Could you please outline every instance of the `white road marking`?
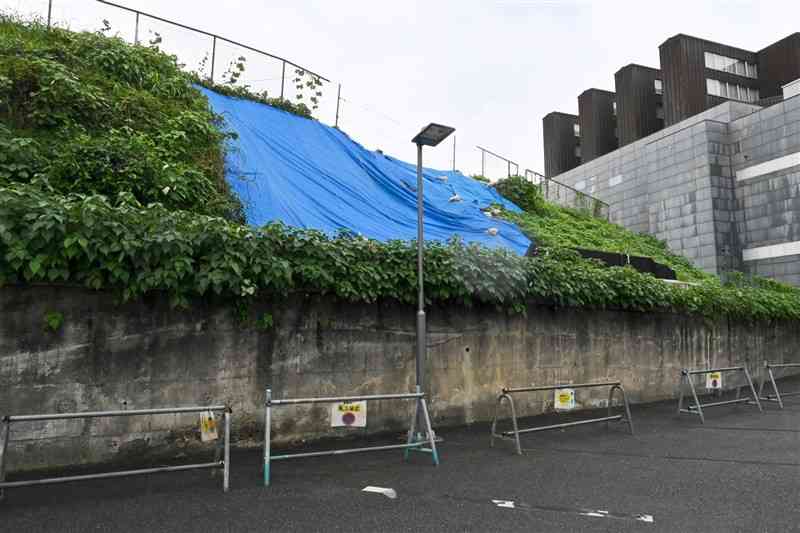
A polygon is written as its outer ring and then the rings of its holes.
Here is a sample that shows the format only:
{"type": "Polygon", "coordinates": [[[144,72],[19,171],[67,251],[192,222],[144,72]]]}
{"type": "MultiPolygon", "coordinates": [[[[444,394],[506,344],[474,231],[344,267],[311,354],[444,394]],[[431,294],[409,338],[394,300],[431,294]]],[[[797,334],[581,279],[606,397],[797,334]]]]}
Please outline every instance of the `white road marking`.
{"type": "Polygon", "coordinates": [[[398,496],[395,490],[391,488],[386,488],[374,486],[367,486],[361,491],[381,494],[391,499],[394,499],[398,496]]]}

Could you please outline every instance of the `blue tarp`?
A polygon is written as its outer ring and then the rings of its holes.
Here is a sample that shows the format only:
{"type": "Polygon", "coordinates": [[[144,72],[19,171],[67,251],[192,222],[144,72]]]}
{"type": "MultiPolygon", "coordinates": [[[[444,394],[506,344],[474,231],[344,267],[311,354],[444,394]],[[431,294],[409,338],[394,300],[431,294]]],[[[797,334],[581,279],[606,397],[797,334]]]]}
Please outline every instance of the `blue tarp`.
{"type": "MultiPolygon", "coordinates": [[[[214,111],[225,118],[227,127],[239,135],[232,143],[226,162],[227,180],[244,205],[247,222],[255,227],[277,220],[291,226],[321,230],[333,236],[342,228],[379,241],[416,239],[417,226],[416,203],[416,167],[377,152],[369,151],[337,129],[252,101],[227,97],[202,88],[214,111]]],[[[531,241],[513,224],[487,216],[479,209],[495,202],[517,212],[519,208],[499,195],[493,188],[457,172],[426,169],[424,175],[425,240],[445,241],[457,234],[467,242],[476,242],[491,247],[505,247],[524,255],[531,241]],[[450,202],[455,194],[461,198],[461,202],[450,202]],[[490,235],[490,228],[497,228],[496,236],[490,235]]]]}

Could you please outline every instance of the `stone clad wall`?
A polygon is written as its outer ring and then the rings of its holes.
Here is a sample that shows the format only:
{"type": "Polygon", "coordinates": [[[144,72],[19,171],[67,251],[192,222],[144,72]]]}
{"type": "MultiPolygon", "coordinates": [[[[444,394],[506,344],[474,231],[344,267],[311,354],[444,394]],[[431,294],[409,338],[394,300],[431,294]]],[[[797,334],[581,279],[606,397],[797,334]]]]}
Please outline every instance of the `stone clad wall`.
{"type": "MultiPolygon", "coordinates": [[[[233,407],[234,435],[242,443],[258,444],[261,438],[264,392],[269,385],[275,398],[308,396],[412,392],[414,383],[415,309],[395,303],[349,304],[326,298],[301,296],[257,305],[254,316],[270,313],[275,324],[269,329],[242,326],[231,306],[199,303],[187,310],[170,309],[166,298],[157,296],[141,302],[118,304],[113,294],[74,288],[44,287],[5,287],[0,290],[0,414],[22,414],[227,403],[233,407]],[[59,312],[65,320],[56,333],[46,329],[45,314],[59,312]]],[[[635,403],[674,397],[679,368],[747,363],[755,370],[767,354],[771,360],[800,361],[800,331],[790,324],[747,325],[667,314],[561,309],[531,305],[526,316],[500,312],[492,307],[434,307],[429,310],[429,354],[426,373],[432,392],[430,403],[435,426],[453,425],[490,420],[500,387],[620,379],[635,403]]],[[[45,422],[14,426],[10,455],[11,470],[140,457],[148,453],[180,454],[196,440],[198,421],[196,414],[45,422]]],[[[327,405],[280,408],[275,414],[276,438],[283,441],[343,432],[329,430],[327,405]]],[[[368,405],[369,431],[406,428],[411,412],[408,402],[373,402],[368,405]]],[[[541,412],[548,396],[521,397],[518,406],[524,415],[541,412]]],[[[584,406],[601,406],[606,391],[577,397],[584,406]]]]}

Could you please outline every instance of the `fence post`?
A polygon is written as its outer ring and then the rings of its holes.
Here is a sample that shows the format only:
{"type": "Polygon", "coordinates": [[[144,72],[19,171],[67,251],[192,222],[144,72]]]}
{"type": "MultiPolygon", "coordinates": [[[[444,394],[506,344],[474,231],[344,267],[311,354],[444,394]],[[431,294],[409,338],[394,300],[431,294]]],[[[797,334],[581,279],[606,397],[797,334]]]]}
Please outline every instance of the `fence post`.
{"type": "Polygon", "coordinates": [[[211,68],[211,72],[210,79],[212,83],[214,82],[215,62],[216,47],[216,43],[217,39],[215,34],[212,39],[212,47],[211,68]]]}
{"type": "Polygon", "coordinates": [[[337,97],[336,115],[335,120],[335,127],[338,128],[339,113],[340,109],[340,105],[341,97],[340,98],[341,90],[341,85],[340,83],[338,84],[337,97]]]}
{"type": "Polygon", "coordinates": [[[227,493],[229,491],[230,469],[230,432],[231,418],[229,409],[227,406],[224,415],[224,460],[223,483],[223,491],[227,493]]]}
{"type": "Polygon", "coordinates": [[[263,478],[264,487],[268,487],[270,483],[270,466],[271,416],[272,391],[268,387],[266,390],[265,413],[265,432],[264,455],[263,478]]]}
{"type": "MultiPolygon", "coordinates": [[[[280,97],[282,101],[284,98],[285,76],[285,69],[286,63],[284,60],[282,63],[281,90],[280,97]]],[[[338,107],[338,101],[337,103],[337,109],[338,107]]]]}
{"type": "MultiPolygon", "coordinates": [[[[4,417],[0,422],[0,483],[5,482],[5,464],[10,431],[10,422],[4,417]]],[[[0,501],[4,501],[4,489],[0,488],[0,501]]]]}

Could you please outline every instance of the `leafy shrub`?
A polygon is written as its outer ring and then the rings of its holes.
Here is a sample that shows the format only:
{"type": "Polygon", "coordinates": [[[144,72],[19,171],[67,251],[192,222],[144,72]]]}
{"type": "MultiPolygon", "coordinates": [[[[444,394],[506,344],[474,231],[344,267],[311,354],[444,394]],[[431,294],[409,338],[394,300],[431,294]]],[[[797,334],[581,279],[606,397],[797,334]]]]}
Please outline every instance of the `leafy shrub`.
{"type": "Polygon", "coordinates": [[[545,200],[539,188],[521,176],[515,175],[504,179],[499,180],[494,186],[499,193],[506,198],[528,213],[548,215],[550,212],[549,206],[545,200]]]}
{"type": "Polygon", "coordinates": [[[130,193],[142,204],[160,202],[166,207],[243,221],[240,203],[229,190],[224,174],[224,144],[228,137],[221,129],[222,120],[210,110],[206,98],[193,85],[192,77],[180,69],[175,58],[152,47],[130,45],[119,38],[93,33],[76,33],[58,28],[48,29],[39,22],[22,22],[0,14],[0,183],[29,183],[35,179],[45,180],[59,193],[105,194],[112,198],[123,192],[130,193]]]}
{"type": "MultiPolygon", "coordinates": [[[[119,290],[124,299],[136,298],[152,291],[167,291],[175,305],[187,305],[192,298],[210,295],[234,299],[281,296],[293,291],[314,294],[329,294],[348,301],[371,302],[387,297],[411,304],[416,298],[415,244],[406,242],[381,243],[344,233],[332,239],[318,231],[292,229],[276,223],[257,230],[219,218],[169,209],[160,204],[140,205],[130,193],[121,193],[113,203],[102,195],[58,195],[34,185],[16,184],[0,188],[0,283],[59,282],[78,283],[91,288],[119,290]]],[[[447,243],[426,243],[426,295],[430,302],[483,303],[522,312],[530,300],[561,306],[688,312],[709,316],[729,316],[747,319],[800,319],[800,290],[785,286],[776,291],[752,285],[723,285],[715,277],[690,288],[676,288],[629,268],[606,268],[566,250],[549,250],[535,258],[521,257],[507,250],[494,250],[455,241],[447,243]]]]}

